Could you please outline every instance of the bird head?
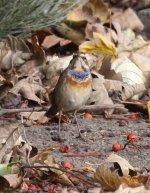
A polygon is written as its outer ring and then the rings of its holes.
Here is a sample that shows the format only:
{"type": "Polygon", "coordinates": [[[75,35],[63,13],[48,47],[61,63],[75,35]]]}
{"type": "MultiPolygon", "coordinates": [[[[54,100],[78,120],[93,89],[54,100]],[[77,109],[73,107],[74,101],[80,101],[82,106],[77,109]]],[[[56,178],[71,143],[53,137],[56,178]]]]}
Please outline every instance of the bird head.
{"type": "Polygon", "coordinates": [[[74,70],[80,72],[89,72],[90,70],[88,62],[85,56],[81,54],[74,54],[72,60],[70,61],[69,68],[70,70],[74,70]]]}

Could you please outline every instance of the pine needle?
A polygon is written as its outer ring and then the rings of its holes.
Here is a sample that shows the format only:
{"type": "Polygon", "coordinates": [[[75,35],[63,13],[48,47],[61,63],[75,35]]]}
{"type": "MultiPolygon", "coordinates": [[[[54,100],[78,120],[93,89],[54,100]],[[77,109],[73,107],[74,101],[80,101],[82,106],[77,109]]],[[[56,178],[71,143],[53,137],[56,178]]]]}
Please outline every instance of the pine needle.
{"type": "Polygon", "coordinates": [[[5,37],[9,34],[17,36],[23,37],[30,33],[32,31],[30,30],[35,30],[51,26],[55,26],[63,20],[66,14],[71,7],[75,4],[73,0],[17,0],[13,1],[7,0],[0,0],[0,39],[4,38],[5,37]]]}

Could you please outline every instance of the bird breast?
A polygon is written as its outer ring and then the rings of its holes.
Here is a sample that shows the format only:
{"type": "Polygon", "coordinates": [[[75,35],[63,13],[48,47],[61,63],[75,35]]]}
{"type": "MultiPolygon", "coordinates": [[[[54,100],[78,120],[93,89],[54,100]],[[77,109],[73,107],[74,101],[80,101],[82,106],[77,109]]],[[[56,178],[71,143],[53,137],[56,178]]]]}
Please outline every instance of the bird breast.
{"type": "Polygon", "coordinates": [[[91,84],[92,82],[91,75],[88,77],[83,81],[78,81],[74,79],[70,76],[67,76],[65,81],[64,81],[59,89],[58,96],[59,94],[59,98],[57,98],[57,103],[59,103],[59,105],[64,112],[77,110],[82,107],[86,103],[90,96],[91,92],[91,84]]]}

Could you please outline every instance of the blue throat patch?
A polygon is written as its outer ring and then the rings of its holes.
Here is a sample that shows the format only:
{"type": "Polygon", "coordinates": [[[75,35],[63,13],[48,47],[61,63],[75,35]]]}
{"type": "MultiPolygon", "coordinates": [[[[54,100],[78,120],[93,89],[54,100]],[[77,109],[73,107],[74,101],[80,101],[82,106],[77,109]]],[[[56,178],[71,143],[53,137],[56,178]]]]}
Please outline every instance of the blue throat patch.
{"type": "Polygon", "coordinates": [[[84,80],[88,78],[89,78],[90,72],[83,72],[85,71],[81,72],[80,72],[72,70],[68,70],[68,72],[74,79],[79,80],[84,80]]]}

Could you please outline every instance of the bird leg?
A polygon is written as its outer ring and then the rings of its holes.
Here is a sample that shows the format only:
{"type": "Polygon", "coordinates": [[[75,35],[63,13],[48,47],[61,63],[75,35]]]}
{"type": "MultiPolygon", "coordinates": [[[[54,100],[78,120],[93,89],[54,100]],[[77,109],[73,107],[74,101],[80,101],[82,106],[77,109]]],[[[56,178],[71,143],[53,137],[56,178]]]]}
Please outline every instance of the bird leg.
{"type": "Polygon", "coordinates": [[[63,141],[60,135],[60,131],[61,121],[62,111],[59,111],[59,119],[58,132],[58,141],[62,142],[63,141]]]}
{"type": "Polygon", "coordinates": [[[85,139],[82,135],[81,132],[77,118],[77,114],[76,116],[77,111],[74,112],[74,117],[77,124],[77,125],[79,136],[77,136],[85,141],[85,139]]]}

